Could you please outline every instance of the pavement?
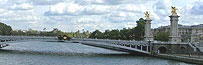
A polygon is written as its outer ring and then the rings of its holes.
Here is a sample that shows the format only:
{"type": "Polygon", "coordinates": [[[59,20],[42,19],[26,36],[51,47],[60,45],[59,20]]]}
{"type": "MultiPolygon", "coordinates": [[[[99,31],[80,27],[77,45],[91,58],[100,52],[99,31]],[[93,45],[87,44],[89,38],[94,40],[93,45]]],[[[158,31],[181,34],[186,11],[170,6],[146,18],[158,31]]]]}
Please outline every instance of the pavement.
{"type": "Polygon", "coordinates": [[[195,45],[200,51],[201,52],[203,53],[203,43],[197,43],[199,44],[195,44],[195,45]]]}

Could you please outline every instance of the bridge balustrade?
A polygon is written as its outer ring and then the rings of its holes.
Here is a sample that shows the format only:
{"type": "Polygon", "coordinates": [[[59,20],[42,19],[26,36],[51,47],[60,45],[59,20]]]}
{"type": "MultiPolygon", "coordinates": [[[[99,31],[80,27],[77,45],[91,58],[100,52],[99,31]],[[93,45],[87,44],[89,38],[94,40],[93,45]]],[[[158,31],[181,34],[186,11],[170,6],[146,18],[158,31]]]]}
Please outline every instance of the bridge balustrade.
{"type": "Polygon", "coordinates": [[[150,52],[150,44],[149,46],[148,42],[138,41],[134,41],[120,40],[115,40],[101,39],[81,39],[75,38],[75,39],[83,41],[89,41],[100,42],[104,42],[104,43],[116,45],[128,47],[141,50],[142,51],[150,52]]]}

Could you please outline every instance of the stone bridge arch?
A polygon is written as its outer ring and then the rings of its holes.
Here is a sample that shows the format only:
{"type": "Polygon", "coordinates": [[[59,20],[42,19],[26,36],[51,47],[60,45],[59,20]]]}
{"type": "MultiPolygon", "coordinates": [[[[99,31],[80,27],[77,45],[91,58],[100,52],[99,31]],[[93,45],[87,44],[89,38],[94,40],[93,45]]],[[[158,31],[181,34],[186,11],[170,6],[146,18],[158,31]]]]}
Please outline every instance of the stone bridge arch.
{"type": "Polygon", "coordinates": [[[159,45],[154,45],[153,48],[153,53],[157,54],[162,53],[169,53],[169,45],[163,45],[159,44],[161,45],[157,44],[159,45]]]}
{"type": "Polygon", "coordinates": [[[159,53],[167,53],[167,48],[164,46],[160,46],[157,51],[159,53]]]}
{"type": "Polygon", "coordinates": [[[186,49],[188,48],[184,46],[180,46],[179,49],[179,53],[182,54],[186,54],[188,49],[186,49]]]}

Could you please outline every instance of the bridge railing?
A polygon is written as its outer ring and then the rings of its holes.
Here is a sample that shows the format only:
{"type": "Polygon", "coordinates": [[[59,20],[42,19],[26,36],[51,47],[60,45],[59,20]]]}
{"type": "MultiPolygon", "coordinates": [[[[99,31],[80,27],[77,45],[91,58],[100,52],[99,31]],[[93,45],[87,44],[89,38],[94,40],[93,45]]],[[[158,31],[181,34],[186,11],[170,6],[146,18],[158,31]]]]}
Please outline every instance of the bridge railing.
{"type": "Polygon", "coordinates": [[[101,42],[113,45],[117,45],[119,47],[123,47],[124,48],[138,50],[143,52],[148,53],[152,50],[149,49],[151,49],[149,44],[147,43],[149,42],[139,41],[134,41],[120,40],[115,40],[101,39],[93,39],[79,38],[73,38],[73,40],[82,41],[80,42],[85,41],[92,42],[90,41],[97,42],[101,42]]]}
{"type": "Polygon", "coordinates": [[[111,44],[120,44],[133,45],[148,45],[148,43],[143,41],[134,41],[120,40],[115,40],[101,39],[94,39],[80,38],[73,38],[74,40],[87,41],[92,41],[99,42],[103,42],[111,44]]]}

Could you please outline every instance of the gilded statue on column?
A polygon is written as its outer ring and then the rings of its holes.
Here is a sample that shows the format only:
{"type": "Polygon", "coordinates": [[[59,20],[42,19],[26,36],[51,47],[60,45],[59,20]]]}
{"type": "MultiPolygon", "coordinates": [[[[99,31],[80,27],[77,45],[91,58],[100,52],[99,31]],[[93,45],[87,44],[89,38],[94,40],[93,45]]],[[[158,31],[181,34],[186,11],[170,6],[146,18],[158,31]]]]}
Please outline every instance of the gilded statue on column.
{"type": "Polygon", "coordinates": [[[175,8],[177,7],[175,7],[171,6],[172,10],[172,12],[171,10],[172,15],[177,15],[176,10],[179,10],[175,8]]]}
{"type": "Polygon", "coordinates": [[[146,10],[145,15],[146,19],[150,20],[149,12],[147,11],[146,10]]]}

